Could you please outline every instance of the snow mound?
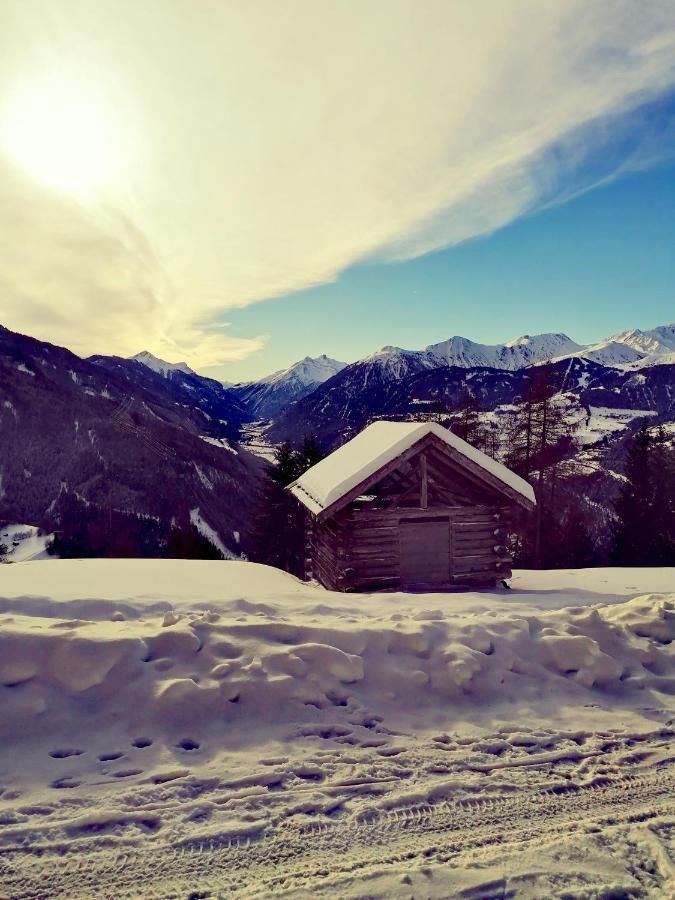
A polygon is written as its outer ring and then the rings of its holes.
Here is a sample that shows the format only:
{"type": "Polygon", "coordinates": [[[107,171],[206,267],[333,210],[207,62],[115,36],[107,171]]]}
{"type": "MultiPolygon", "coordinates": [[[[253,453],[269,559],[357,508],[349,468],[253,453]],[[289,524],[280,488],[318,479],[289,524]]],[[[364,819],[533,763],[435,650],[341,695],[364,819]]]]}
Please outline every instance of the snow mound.
{"type": "MultiPolygon", "coordinates": [[[[595,695],[607,703],[643,703],[653,693],[654,703],[675,692],[675,594],[647,593],[622,602],[583,604],[583,593],[570,597],[576,605],[551,610],[536,606],[537,594],[340,595],[309,587],[282,573],[249,563],[200,563],[177,561],[65,561],[5,567],[11,578],[0,577],[0,732],[6,741],[21,733],[62,731],[63,723],[86,722],[90,728],[121,720],[130,731],[181,732],[185,727],[237,729],[239,737],[273,724],[313,722],[319,710],[333,719],[342,707],[352,704],[401,728],[425,710],[479,718],[483,711],[517,706],[521,712],[557,703],[583,707],[595,695]],[[135,597],[109,586],[116,566],[127,579],[136,571],[138,587],[135,597]],[[163,570],[174,595],[146,589],[154,571],[163,570]],[[60,583],[59,597],[29,595],[45,587],[45,569],[52,582],[60,583]],[[91,591],[92,581],[101,583],[103,590],[91,591]]],[[[586,603],[598,598],[588,590],[586,603]]]]}

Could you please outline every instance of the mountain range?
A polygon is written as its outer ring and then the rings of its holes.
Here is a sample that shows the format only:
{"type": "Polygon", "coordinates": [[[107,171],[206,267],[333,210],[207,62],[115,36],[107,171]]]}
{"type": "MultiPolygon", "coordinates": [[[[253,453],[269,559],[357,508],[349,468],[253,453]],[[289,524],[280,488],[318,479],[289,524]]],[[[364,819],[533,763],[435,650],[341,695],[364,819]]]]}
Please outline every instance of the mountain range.
{"type": "MultiPolygon", "coordinates": [[[[500,344],[482,344],[460,336],[454,336],[420,350],[411,350],[388,345],[361,360],[348,364],[323,355],[314,358],[307,356],[294,364],[256,380],[224,385],[242,404],[245,419],[272,420],[291,404],[302,399],[343,371],[355,367],[377,372],[378,381],[400,380],[422,371],[448,367],[492,369],[514,371],[532,366],[572,359],[584,359],[604,366],[642,368],[650,365],[675,362],[675,322],[646,331],[634,330],[625,331],[591,344],[579,344],[563,333],[526,334],[500,344]]],[[[185,375],[200,378],[185,362],[171,363],[156,357],[147,351],[143,351],[130,358],[164,376],[175,379],[185,375]]]]}
{"type": "Polygon", "coordinates": [[[462,368],[484,367],[512,371],[533,365],[573,358],[583,358],[608,366],[621,366],[649,358],[656,362],[660,357],[675,353],[675,323],[643,332],[638,330],[627,331],[588,345],[579,344],[563,333],[547,333],[536,335],[523,335],[501,344],[491,345],[477,343],[465,337],[455,336],[417,351],[387,346],[359,362],[372,362],[397,378],[417,370],[456,366],[462,368]]]}
{"type": "Polygon", "coordinates": [[[168,523],[187,518],[227,555],[246,552],[257,514],[264,464],[253,452],[286,440],[297,443],[307,436],[316,437],[329,451],[376,418],[421,419],[454,412],[470,395],[493,427],[500,428],[501,416],[519,402],[537,373],[543,373],[575,421],[584,460],[592,450],[594,471],[621,467],[620,440],[640,419],[675,427],[675,324],[644,331],[627,331],[591,345],[580,345],[564,334],[525,335],[499,345],[485,345],[457,336],[416,351],[388,346],[350,365],[325,356],[309,357],[257,381],[228,386],[195,373],[186,363],[169,363],[144,351],[129,359],[100,355],[84,360],[65,349],[0,328],[0,520],[58,528],[59,508],[67,494],[91,510],[122,512],[168,523]]]}
{"type": "MultiPolygon", "coordinates": [[[[400,381],[423,371],[455,367],[463,369],[480,368],[515,371],[532,366],[573,359],[583,359],[611,368],[637,369],[657,364],[675,363],[675,322],[646,331],[632,330],[620,333],[591,344],[579,344],[564,333],[548,333],[536,335],[523,335],[501,344],[489,345],[475,342],[465,337],[455,336],[420,350],[411,350],[388,345],[361,360],[348,364],[325,356],[307,357],[283,369],[257,380],[231,385],[232,393],[241,400],[250,419],[275,420],[292,404],[310,395],[327,383],[334,387],[332,379],[342,373],[351,394],[362,373],[369,382],[369,391],[377,393],[382,384],[400,381]]],[[[173,365],[154,358],[148,365],[166,369],[173,365]]]]}
{"type": "Polygon", "coordinates": [[[625,331],[592,344],[579,344],[562,332],[520,336],[503,344],[487,345],[456,336],[415,351],[389,346],[349,365],[328,360],[329,366],[308,358],[267,378],[232,387],[252,418],[269,420],[265,434],[272,443],[311,433],[332,449],[377,416],[421,416],[425,404],[442,401],[449,409],[467,389],[479,396],[486,410],[515,400],[534,367],[550,366],[552,379],[560,384],[560,390],[574,392],[580,409],[601,406],[653,411],[669,417],[669,389],[675,364],[675,323],[644,331],[625,331]],[[581,382],[563,384],[561,378],[565,372],[580,372],[581,382]],[[303,380],[296,372],[317,373],[303,380]]]}

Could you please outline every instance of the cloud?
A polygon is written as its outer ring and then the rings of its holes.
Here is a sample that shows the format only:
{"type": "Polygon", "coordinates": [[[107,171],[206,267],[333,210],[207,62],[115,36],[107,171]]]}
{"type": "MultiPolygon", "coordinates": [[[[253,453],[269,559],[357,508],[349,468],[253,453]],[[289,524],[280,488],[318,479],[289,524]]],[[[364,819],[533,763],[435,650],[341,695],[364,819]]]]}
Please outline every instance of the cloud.
{"type": "Polygon", "coordinates": [[[213,360],[240,360],[263,345],[259,339],[234,339],[225,334],[206,333],[183,316],[173,297],[171,286],[145,235],[124,215],[113,209],[89,210],[72,199],[38,185],[0,157],[0,232],[3,236],[0,252],[0,322],[50,342],[62,343],[83,356],[99,351],[127,353],[148,345],[171,356],[187,348],[199,364],[213,360]],[[180,341],[171,335],[175,329],[181,329],[180,341]]]}
{"type": "MultiPolygon", "coordinates": [[[[598,147],[608,147],[627,116],[653,102],[675,84],[675,8],[670,1],[531,0],[451,2],[269,2],[194,4],[180,0],[151,3],[67,0],[49,8],[49,28],[44,27],[45,6],[35,0],[20,0],[0,40],[0,72],[21,80],[54,68],[85,73],[110,95],[124,134],[127,170],[98,203],[83,205],[27,180],[0,173],[0,227],[15,229],[3,256],[0,320],[81,349],[131,353],[142,347],[201,366],[242,358],[264,346],[261,338],[240,339],[213,325],[225,311],[335,279],[345,268],[361,260],[408,258],[490,232],[556,198],[561,199],[623,170],[626,160],[601,168],[589,164],[598,147]]],[[[659,161],[653,144],[639,157],[659,161]]]]}

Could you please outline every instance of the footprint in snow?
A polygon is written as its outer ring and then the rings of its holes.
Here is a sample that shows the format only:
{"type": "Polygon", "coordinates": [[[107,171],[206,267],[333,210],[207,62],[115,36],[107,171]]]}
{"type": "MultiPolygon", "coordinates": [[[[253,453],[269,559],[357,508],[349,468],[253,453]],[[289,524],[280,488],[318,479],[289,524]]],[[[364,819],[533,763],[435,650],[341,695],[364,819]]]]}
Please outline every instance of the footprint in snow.
{"type": "Polygon", "coordinates": [[[81,755],[85,752],[83,750],[74,748],[62,748],[49,751],[49,756],[56,759],[62,759],[81,755]]]}
{"type": "Polygon", "coordinates": [[[145,748],[151,746],[153,742],[150,738],[144,737],[139,737],[132,742],[132,746],[136,748],[145,748]]]}
{"type": "Polygon", "coordinates": [[[54,807],[48,806],[42,806],[37,804],[20,808],[18,812],[25,815],[32,816],[47,816],[54,813],[54,807]]]}
{"type": "Polygon", "coordinates": [[[64,778],[58,779],[50,783],[50,787],[56,789],[71,789],[79,787],[82,783],[72,778],[66,777],[64,778]]]}

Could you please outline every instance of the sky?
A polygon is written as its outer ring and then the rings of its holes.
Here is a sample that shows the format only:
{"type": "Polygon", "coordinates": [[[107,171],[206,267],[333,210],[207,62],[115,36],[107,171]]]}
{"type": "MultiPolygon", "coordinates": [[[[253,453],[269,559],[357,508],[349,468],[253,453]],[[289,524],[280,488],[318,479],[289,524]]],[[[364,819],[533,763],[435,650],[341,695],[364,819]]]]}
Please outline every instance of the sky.
{"type": "Polygon", "coordinates": [[[489,344],[527,332],[564,331],[583,343],[632,327],[648,328],[675,319],[673,268],[675,224],[675,7],[670,0],[514,0],[500,5],[488,0],[389,0],[286,0],[231,0],[58,0],[0,0],[0,324],[85,354],[133,354],[142,349],[229,380],[255,378],[310,353],[352,360],[389,343],[414,348],[458,334],[489,344]]]}

